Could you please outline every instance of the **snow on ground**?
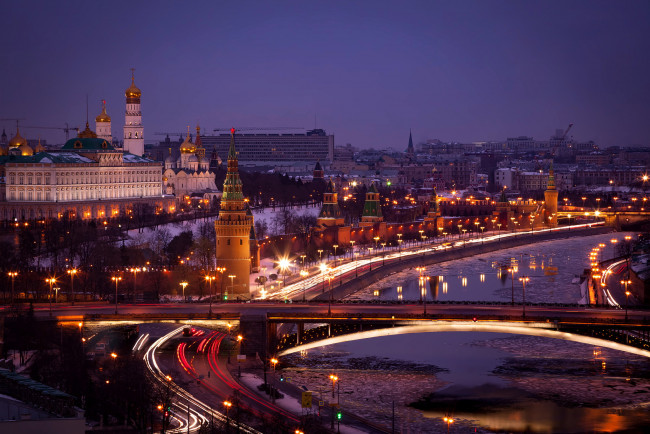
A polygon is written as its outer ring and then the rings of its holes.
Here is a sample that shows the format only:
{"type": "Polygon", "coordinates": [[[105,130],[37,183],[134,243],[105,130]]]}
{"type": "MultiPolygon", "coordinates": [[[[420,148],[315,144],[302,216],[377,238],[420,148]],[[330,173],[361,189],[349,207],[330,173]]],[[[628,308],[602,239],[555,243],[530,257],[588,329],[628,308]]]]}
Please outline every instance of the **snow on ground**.
{"type": "MultiPolygon", "coordinates": [[[[258,395],[266,399],[267,399],[266,393],[259,391],[257,386],[264,383],[263,379],[251,373],[242,373],[238,381],[246,386],[249,390],[253,391],[258,395]]],[[[297,399],[285,394],[283,398],[279,398],[274,401],[276,405],[296,415],[302,414],[301,402],[297,399]]],[[[341,424],[340,427],[340,432],[347,434],[361,434],[366,432],[341,424]]],[[[315,399],[313,402],[318,403],[315,399]]]]}
{"type": "MultiPolygon", "coordinates": [[[[199,229],[202,225],[207,224],[213,225],[217,217],[202,217],[197,219],[178,222],[173,222],[157,226],[156,228],[150,227],[142,229],[133,229],[128,231],[129,240],[126,244],[133,245],[140,245],[146,243],[155,231],[167,230],[171,238],[176,236],[185,231],[192,231],[195,237],[198,236],[199,229]]],[[[277,216],[281,214],[284,208],[278,207],[268,208],[253,209],[252,211],[255,223],[260,222],[265,222],[268,228],[269,235],[276,235],[282,232],[275,223],[277,216]]],[[[288,208],[295,217],[307,215],[312,216],[317,216],[320,210],[320,206],[295,206],[288,208]]]]}

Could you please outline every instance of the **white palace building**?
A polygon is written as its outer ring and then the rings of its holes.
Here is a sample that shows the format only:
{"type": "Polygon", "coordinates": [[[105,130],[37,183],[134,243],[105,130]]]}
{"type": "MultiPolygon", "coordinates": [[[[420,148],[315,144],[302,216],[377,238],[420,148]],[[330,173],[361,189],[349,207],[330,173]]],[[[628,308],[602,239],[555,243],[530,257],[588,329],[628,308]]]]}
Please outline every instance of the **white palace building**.
{"type": "Polygon", "coordinates": [[[144,157],[140,103],[141,91],[135,86],[133,76],[132,83],[125,93],[127,102],[124,149],[115,148],[111,143],[110,117],[106,113],[105,105],[96,120],[96,134],[86,122],[86,129],[75,138],[68,140],[60,150],[46,152],[42,149],[32,150],[18,130],[6,148],[0,148],[0,221],[16,221],[59,218],[66,213],[72,218],[97,219],[116,217],[130,213],[134,204],[143,203],[149,204],[157,211],[175,212],[175,198],[163,195],[162,164],[144,157]]]}

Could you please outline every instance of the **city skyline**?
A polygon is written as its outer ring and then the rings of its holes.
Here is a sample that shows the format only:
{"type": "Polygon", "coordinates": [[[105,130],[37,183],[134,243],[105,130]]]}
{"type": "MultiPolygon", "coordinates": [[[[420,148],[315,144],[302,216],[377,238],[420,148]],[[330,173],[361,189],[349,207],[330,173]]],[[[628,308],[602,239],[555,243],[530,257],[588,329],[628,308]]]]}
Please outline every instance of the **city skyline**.
{"type": "MultiPolygon", "coordinates": [[[[544,141],[557,129],[575,123],[571,135],[580,141],[593,140],[600,146],[648,145],[650,80],[650,62],[645,55],[650,47],[650,5],[643,3],[574,2],[570,3],[464,2],[456,4],[410,2],[404,5],[390,2],[368,4],[318,3],[303,4],[254,2],[232,5],[201,4],[190,7],[167,4],[155,9],[143,5],[120,3],[111,6],[77,3],[75,8],[39,2],[7,5],[5,32],[21,38],[3,38],[2,45],[8,64],[22,67],[6,67],[0,90],[4,101],[1,118],[24,118],[23,125],[63,127],[65,123],[83,128],[88,94],[90,124],[101,109],[101,100],[106,100],[116,138],[122,138],[125,89],[129,86],[130,68],[134,66],[136,83],[141,90],[145,141],[163,139],[154,132],[181,132],[197,123],[206,128],[237,126],[322,128],[336,137],[336,145],[405,149],[410,128],[416,142],[436,138],[446,141],[504,140],[511,136],[528,135],[544,141]]],[[[22,136],[63,143],[63,131],[24,130],[22,136]]],[[[0,121],[8,133],[15,131],[15,122],[0,121]]]]}

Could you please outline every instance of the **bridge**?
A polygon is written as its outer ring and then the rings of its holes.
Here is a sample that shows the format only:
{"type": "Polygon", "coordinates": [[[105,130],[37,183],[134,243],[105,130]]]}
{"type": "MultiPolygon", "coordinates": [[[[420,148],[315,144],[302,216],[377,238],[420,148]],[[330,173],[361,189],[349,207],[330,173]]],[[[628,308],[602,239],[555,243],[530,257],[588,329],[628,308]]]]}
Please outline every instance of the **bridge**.
{"type": "Polygon", "coordinates": [[[242,353],[264,357],[277,354],[281,355],[338,342],[392,334],[450,331],[475,331],[526,334],[577,341],[644,355],[650,357],[650,310],[635,308],[626,311],[605,306],[592,307],[579,305],[487,303],[436,302],[423,304],[413,303],[326,303],[314,301],[305,303],[259,302],[218,304],[213,306],[211,315],[207,304],[122,305],[118,314],[114,314],[114,305],[92,304],[55,307],[51,316],[48,306],[35,306],[34,313],[36,319],[74,325],[81,321],[85,327],[109,327],[125,323],[170,322],[181,324],[199,324],[218,329],[226,329],[227,324],[236,325],[244,338],[241,347],[242,353]]]}

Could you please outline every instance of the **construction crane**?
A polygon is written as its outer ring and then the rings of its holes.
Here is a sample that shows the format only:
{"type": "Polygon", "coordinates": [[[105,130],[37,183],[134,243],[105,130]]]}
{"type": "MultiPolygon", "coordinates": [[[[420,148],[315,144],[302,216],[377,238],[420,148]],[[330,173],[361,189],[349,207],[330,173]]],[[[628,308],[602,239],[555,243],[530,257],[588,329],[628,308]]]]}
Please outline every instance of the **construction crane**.
{"type": "Polygon", "coordinates": [[[570,131],[574,124],[572,123],[571,122],[568,126],[568,127],[564,132],[561,138],[561,140],[564,140],[567,136],[569,132],[570,131]]]}
{"type": "Polygon", "coordinates": [[[69,134],[70,130],[73,130],[77,132],[78,135],[79,131],[79,127],[69,127],[68,123],[65,123],[65,127],[55,127],[33,126],[23,126],[23,128],[30,129],[45,129],[62,130],[65,132],[66,140],[66,142],[69,138],[69,134]]]}

